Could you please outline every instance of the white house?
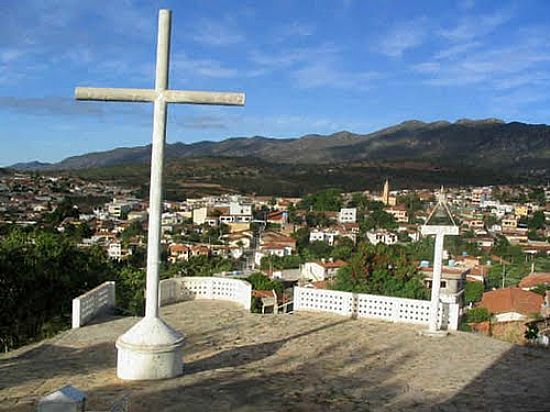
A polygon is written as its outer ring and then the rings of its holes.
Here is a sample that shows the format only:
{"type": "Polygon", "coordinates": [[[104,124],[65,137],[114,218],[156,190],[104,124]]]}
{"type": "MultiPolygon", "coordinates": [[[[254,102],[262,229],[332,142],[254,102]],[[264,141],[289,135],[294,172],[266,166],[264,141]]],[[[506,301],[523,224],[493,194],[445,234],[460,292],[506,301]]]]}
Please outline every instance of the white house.
{"type": "Polygon", "coordinates": [[[334,230],[328,229],[315,229],[310,232],[309,240],[310,242],[319,241],[325,242],[332,246],[334,245],[336,239],[340,234],[339,232],[334,230]]]}
{"type": "Polygon", "coordinates": [[[331,259],[327,261],[323,259],[322,261],[307,262],[301,266],[301,276],[306,279],[310,281],[321,281],[331,279],[335,277],[338,269],[346,265],[346,262],[339,260],[334,261],[331,259]]]}
{"type": "Polygon", "coordinates": [[[388,245],[392,245],[398,242],[398,236],[394,233],[390,232],[386,230],[378,230],[374,231],[370,231],[366,233],[367,238],[369,242],[375,245],[381,243],[388,245]]]}
{"type": "Polygon", "coordinates": [[[356,221],[356,217],[357,209],[355,208],[342,208],[339,213],[338,220],[339,223],[355,223],[356,221]]]}
{"type": "Polygon", "coordinates": [[[207,213],[208,211],[206,207],[202,207],[194,209],[193,208],[192,216],[193,220],[193,224],[197,225],[201,225],[205,223],[207,218],[207,213]]]}
{"type": "Polygon", "coordinates": [[[252,214],[252,205],[250,204],[241,203],[237,202],[230,202],[230,215],[234,216],[239,215],[246,215],[251,216],[252,214]]]}
{"type": "Polygon", "coordinates": [[[108,252],[109,259],[110,258],[114,260],[119,260],[119,261],[133,254],[131,249],[123,249],[121,243],[117,242],[114,242],[109,244],[107,252],[108,252]]]}

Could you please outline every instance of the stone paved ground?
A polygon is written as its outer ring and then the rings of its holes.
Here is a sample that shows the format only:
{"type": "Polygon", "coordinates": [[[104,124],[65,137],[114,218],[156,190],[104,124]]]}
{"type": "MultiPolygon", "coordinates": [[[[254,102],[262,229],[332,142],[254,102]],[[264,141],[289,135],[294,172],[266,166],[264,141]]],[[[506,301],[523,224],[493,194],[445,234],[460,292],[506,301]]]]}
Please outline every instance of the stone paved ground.
{"type": "Polygon", "coordinates": [[[418,327],[316,314],[274,315],[255,315],[245,312],[232,303],[208,301],[183,302],[163,308],[163,315],[171,325],[187,334],[187,343],[184,351],[185,375],[172,380],[128,383],[116,379],[114,340],[135,322],[136,318],[122,318],[64,333],[53,339],[0,357],[0,410],[32,411],[40,397],[68,383],[85,391],[88,397],[87,410],[107,410],[112,402],[124,394],[129,394],[130,411],[285,411],[456,410],[550,411],[550,351],[520,347],[485,337],[459,332],[443,339],[418,336],[418,327]]]}

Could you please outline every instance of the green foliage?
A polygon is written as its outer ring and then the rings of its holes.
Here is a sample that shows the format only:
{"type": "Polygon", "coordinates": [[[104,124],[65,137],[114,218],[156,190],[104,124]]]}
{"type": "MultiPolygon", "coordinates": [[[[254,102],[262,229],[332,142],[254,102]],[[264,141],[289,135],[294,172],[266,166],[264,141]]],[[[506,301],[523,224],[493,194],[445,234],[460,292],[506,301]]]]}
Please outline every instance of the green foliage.
{"type": "Polygon", "coordinates": [[[415,220],[416,211],[417,212],[423,209],[423,204],[416,192],[410,192],[406,194],[397,198],[397,204],[405,204],[409,218],[409,223],[415,220]]]}
{"type": "Polygon", "coordinates": [[[78,217],[79,213],[78,208],[74,207],[75,206],[69,198],[66,198],[58,204],[54,211],[46,215],[44,219],[45,223],[50,224],[56,226],[60,224],[65,218],[70,217],[78,217]]]}
{"type": "Polygon", "coordinates": [[[106,280],[115,278],[115,270],[106,256],[98,247],[86,250],[78,249],[73,241],[64,235],[42,231],[27,233],[16,230],[8,234],[0,243],[0,344],[6,349],[17,347],[37,339],[46,337],[63,327],[68,326],[72,299],[106,280]]]}
{"type": "Polygon", "coordinates": [[[138,269],[128,266],[123,268],[117,273],[116,284],[117,305],[135,316],[141,316],[144,314],[145,304],[145,296],[146,274],[144,269],[138,269]]]}
{"type": "Polygon", "coordinates": [[[528,228],[532,230],[539,230],[544,228],[545,226],[545,217],[544,212],[539,210],[540,211],[536,211],[528,221],[528,228]]]}
{"type": "Polygon", "coordinates": [[[465,322],[468,323],[475,323],[482,322],[490,320],[491,316],[489,312],[486,308],[480,307],[476,308],[474,308],[465,313],[465,322]]]}
{"type": "Polygon", "coordinates": [[[539,284],[534,288],[530,290],[543,296],[545,296],[546,292],[550,290],[550,285],[539,284]]]}
{"type": "Polygon", "coordinates": [[[261,269],[264,270],[272,269],[275,270],[281,270],[294,268],[298,268],[303,262],[303,258],[299,255],[292,255],[280,257],[281,256],[272,255],[270,256],[266,256],[261,259],[261,269]]]}
{"type": "Polygon", "coordinates": [[[350,260],[352,255],[355,251],[355,246],[352,240],[346,237],[339,237],[336,242],[336,244],[333,248],[331,253],[331,257],[335,259],[340,259],[346,261],[350,260]]]}
{"type": "Polygon", "coordinates": [[[384,229],[393,230],[397,229],[398,225],[397,221],[395,220],[394,216],[380,209],[376,209],[367,216],[361,226],[363,231],[368,231],[378,229],[384,229]]]}
{"type": "Polygon", "coordinates": [[[308,229],[306,228],[300,228],[295,232],[290,235],[296,240],[296,245],[298,250],[301,250],[309,244],[309,237],[310,233],[308,229]]]}
{"type": "Polygon", "coordinates": [[[529,341],[529,340],[533,340],[537,338],[539,334],[539,329],[537,325],[533,324],[529,324],[528,323],[527,328],[524,334],[525,339],[529,341]]]}
{"type": "Polygon", "coordinates": [[[504,287],[517,286],[523,277],[524,277],[529,273],[530,267],[524,263],[518,263],[509,265],[495,264],[490,267],[487,279],[487,285],[489,289],[498,288],[502,287],[502,283],[504,278],[504,287]]]}
{"type": "Polygon", "coordinates": [[[320,212],[308,212],[305,217],[306,223],[308,227],[324,227],[328,226],[332,223],[331,220],[324,213],[320,212]]]}
{"type": "Polygon", "coordinates": [[[322,241],[315,241],[310,243],[302,249],[301,254],[305,260],[312,260],[330,257],[334,248],[327,243],[322,241]]]}
{"type": "Polygon", "coordinates": [[[510,244],[508,240],[503,236],[498,235],[494,245],[492,249],[492,253],[508,261],[516,262],[523,261],[524,257],[523,251],[519,246],[510,244]]]}
{"type": "Polygon", "coordinates": [[[168,277],[176,275],[187,276],[201,276],[206,277],[213,276],[222,272],[227,272],[235,269],[234,261],[217,256],[211,256],[199,255],[197,256],[192,256],[186,261],[178,262],[169,266],[162,271],[168,277]]]}
{"type": "Polygon", "coordinates": [[[341,190],[337,189],[326,189],[311,195],[306,195],[300,203],[299,202],[298,208],[307,210],[322,211],[339,211],[342,205],[341,200],[341,190]]]}
{"type": "Polygon", "coordinates": [[[284,291],[284,287],[282,283],[276,280],[272,280],[263,274],[259,272],[255,272],[245,279],[247,281],[251,284],[254,290],[274,290],[279,293],[281,293],[284,291]]]}
{"type": "Polygon", "coordinates": [[[483,283],[479,282],[466,282],[464,289],[464,299],[466,304],[473,303],[480,301],[483,295],[484,289],[483,283]]]}
{"type": "Polygon", "coordinates": [[[546,201],[545,192],[543,188],[542,187],[539,187],[532,189],[529,193],[528,197],[531,202],[537,203],[540,205],[544,205],[546,201]]]}
{"type": "Polygon", "coordinates": [[[422,278],[419,274],[412,256],[404,247],[397,245],[387,246],[382,244],[374,245],[364,243],[359,245],[358,250],[352,257],[348,266],[339,269],[333,289],[337,290],[417,299],[427,299],[429,292],[423,285],[422,278]]]}
{"type": "Polygon", "coordinates": [[[124,243],[128,243],[130,240],[132,238],[139,235],[145,235],[145,230],[141,221],[136,220],[131,222],[129,226],[122,232],[121,236],[122,240],[124,243]]]}

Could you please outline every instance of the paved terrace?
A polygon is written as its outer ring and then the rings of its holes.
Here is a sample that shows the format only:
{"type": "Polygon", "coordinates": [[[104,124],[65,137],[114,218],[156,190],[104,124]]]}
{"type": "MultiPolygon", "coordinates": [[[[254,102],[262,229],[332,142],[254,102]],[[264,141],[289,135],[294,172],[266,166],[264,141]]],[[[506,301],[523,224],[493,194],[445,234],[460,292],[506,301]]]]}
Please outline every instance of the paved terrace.
{"type": "Polygon", "coordinates": [[[0,357],[0,410],[34,411],[36,401],[42,396],[69,383],[85,391],[88,397],[87,410],[107,410],[113,400],[127,392],[130,397],[130,411],[304,411],[429,410],[550,410],[550,351],[524,348],[480,336],[458,332],[444,339],[432,339],[416,335],[419,327],[366,320],[355,320],[329,315],[308,314],[282,315],[252,315],[231,303],[208,301],[182,302],[162,308],[163,316],[174,326],[188,334],[184,351],[185,375],[172,380],[145,382],[123,382],[116,379],[115,365],[116,360],[115,339],[135,322],[136,318],[118,318],[60,334],[54,339],[0,357]]]}

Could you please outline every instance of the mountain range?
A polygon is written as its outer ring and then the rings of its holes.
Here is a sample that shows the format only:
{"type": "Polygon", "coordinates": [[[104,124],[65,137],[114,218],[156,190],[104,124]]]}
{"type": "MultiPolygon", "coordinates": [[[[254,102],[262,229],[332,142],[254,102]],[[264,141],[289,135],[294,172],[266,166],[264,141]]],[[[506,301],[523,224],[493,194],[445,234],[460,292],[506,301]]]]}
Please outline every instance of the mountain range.
{"type": "MultiPolygon", "coordinates": [[[[360,134],[342,131],[329,135],[310,134],[297,138],[270,138],[261,136],[230,138],[219,142],[205,141],[189,144],[180,143],[168,144],[165,151],[167,159],[207,157],[246,157],[276,164],[330,165],[356,163],[413,162],[445,167],[484,169],[495,171],[502,170],[509,174],[524,174],[547,178],[550,164],[550,126],[527,124],[516,122],[506,123],[497,119],[473,120],[464,119],[454,122],[440,121],[428,123],[412,120],[368,134],[360,134]]],[[[122,148],[70,157],[53,164],[35,162],[14,164],[11,168],[19,170],[73,170],[108,167],[132,164],[144,164],[150,161],[151,145],[131,148],[122,148]]]]}

